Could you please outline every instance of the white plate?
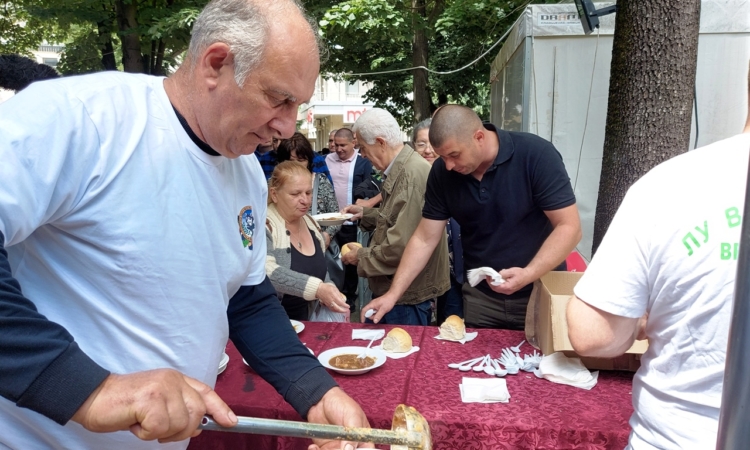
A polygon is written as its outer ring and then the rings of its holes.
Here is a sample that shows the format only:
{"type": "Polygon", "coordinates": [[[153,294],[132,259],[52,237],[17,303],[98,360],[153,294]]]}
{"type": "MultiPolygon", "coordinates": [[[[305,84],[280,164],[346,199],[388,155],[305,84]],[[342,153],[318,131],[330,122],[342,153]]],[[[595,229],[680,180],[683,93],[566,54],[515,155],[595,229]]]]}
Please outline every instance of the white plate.
{"type": "Polygon", "coordinates": [[[367,348],[363,346],[347,346],[327,350],[321,353],[318,357],[321,364],[326,368],[335,372],[348,375],[357,375],[362,374],[379,367],[385,363],[387,358],[385,353],[381,349],[370,348],[367,353],[368,356],[377,358],[374,365],[363,369],[341,369],[334,367],[329,364],[330,359],[338,355],[351,354],[359,355],[367,348]]]}
{"type": "Polygon", "coordinates": [[[320,226],[336,226],[342,224],[353,216],[352,214],[342,214],[337,212],[335,213],[329,213],[313,215],[312,218],[316,220],[320,226]]]}
{"type": "Polygon", "coordinates": [[[290,318],[290,321],[296,333],[298,334],[302,331],[304,330],[305,326],[303,323],[295,320],[291,320],[290,318]]]}
{"type": "Polygon", "coordinates": [[[223,353],[222,359],[221,359],[217,374],[221,374],[226,368],[228,364],[229,360],[229,356],[225,353],[223,353]]]}

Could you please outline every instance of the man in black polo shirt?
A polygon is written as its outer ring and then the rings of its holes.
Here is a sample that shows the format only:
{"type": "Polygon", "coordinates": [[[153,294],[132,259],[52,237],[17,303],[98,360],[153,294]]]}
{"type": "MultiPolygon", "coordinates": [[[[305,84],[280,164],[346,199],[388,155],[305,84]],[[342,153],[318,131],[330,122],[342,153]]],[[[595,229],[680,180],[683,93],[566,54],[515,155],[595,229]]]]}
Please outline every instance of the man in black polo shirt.
{"type": "Polygon", "coordinates": [[[550,270],[565,270],[565,259],[581,239],[580,221],[573,191],[560,154],[550,142],[532,134],[504,131],[482,122],[473,110],[459,105],[447,105],[435,113],[429,136],[433,149],[442,157],[434,163],[428,181],[421,221],[405,250],[390,290],[384,295],[372,301],[366,309],[376,309],[373,319],[376,323],[388,312],[423,267],[442,236],[447,219],[454,218],[461,226],[465,269],[487,266],[497,270],[506,281],[495,287],[483,280],[475,289],[467,284],[463,287],[465,322],[470,327],[523,329],[527,304],[533,282],[550,270]]]}

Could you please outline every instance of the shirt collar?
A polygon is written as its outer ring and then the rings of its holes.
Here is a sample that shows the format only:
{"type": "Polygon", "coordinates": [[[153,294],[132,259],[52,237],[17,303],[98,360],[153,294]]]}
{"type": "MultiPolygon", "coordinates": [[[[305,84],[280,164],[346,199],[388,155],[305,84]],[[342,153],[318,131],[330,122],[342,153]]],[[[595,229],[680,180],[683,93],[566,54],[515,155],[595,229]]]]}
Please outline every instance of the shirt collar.
{"type": "Polygon", "coordinates": [[[495,132],[498,138],[499,148],[494,161],[490,168],[494,168],[510,160],[514,152],[514,146],[509,134],[506,131],[499,129],[493,124],[489,122],[482,122],[485,129],[495,132]]]}

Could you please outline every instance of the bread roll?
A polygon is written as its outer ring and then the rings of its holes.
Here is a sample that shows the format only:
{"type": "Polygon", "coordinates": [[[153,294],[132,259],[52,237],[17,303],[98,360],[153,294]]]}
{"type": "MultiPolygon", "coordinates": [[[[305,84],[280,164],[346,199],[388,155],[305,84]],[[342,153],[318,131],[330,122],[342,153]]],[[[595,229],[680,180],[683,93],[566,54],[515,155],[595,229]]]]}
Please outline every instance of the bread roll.
{"type": "Polygon", "coordinates": [[[460,340],[464,338],[466,334],[465,329],[465,325],[463,319],[456,315],[450,315],[440,327],[440,335],[442,338],[454,340],[460,340]]]}
{"type": "Polygon", "coordinates": [[[382,349],[387,352],[396,353],[401,353],[408,352],[412,347],[412,340],[410,335],[406,331],[401,328],[393,328],[384,339],[382,343],[382,349]]]}
{"type": "Polygon", "coordinates": [[[341,249],[341,256],[345,255],[350,251],[356,249],[362,248],[362,245],[357,242],[352,242],[345,244],[341,249]]]}

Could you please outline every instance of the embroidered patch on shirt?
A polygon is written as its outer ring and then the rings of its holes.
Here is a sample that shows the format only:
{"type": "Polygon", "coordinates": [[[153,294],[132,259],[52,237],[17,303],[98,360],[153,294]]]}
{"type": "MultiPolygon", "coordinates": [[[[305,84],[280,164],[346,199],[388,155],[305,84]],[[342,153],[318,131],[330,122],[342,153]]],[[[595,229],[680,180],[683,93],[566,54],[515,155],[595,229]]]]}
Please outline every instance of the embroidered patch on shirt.
{"type": "Polygon", "coordinates": [[[252,206],[245,206],[240,212],[238,219],[239,230],[242,238],[243,246],[251,250],[253,249],[253,236],[255,229],[255,222],[252,209],[252,206]]]}

